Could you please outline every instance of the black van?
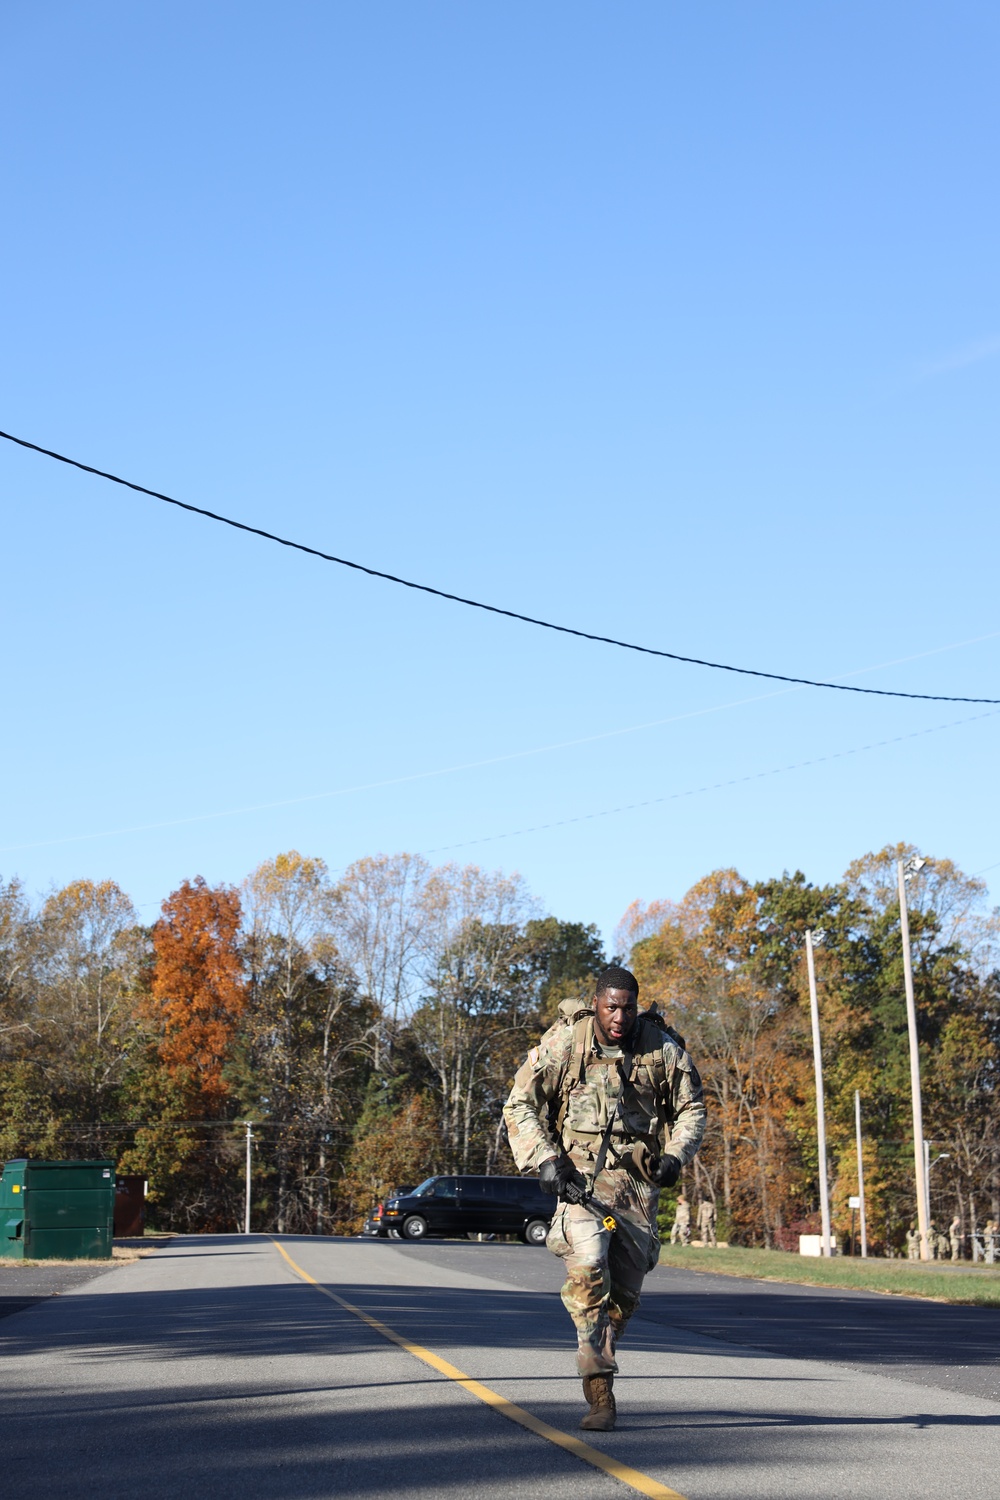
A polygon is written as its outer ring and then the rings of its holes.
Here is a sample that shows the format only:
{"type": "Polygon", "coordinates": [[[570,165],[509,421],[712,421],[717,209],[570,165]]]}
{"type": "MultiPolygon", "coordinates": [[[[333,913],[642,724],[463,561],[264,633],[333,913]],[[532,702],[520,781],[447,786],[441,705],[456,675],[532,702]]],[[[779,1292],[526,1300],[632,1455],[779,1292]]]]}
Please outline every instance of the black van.
{"type": "Polygon", "coordinates": [[[528,1244],[543,1245],[558,1201],[543,1192],[537,1178],[505,1176],[437,1176],[429,1178],[408,1195],[392,1197],[386,1202],[381,1222],[387,1231],[396,1228],[405,1239],[418,1240],[431,1236],[457,1236],[481,1232],[518,1235],[528,1244]]]}

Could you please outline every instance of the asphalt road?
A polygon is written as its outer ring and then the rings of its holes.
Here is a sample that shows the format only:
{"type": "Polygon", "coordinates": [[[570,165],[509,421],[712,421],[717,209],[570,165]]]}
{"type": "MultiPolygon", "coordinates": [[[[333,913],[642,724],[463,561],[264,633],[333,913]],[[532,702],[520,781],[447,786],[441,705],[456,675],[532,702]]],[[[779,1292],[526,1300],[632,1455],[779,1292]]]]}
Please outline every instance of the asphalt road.
{"type": "MultiPolygon", "coordinates": [[[[266,1237],[176,1239],[151,1258],[121,1267],[4,1319],[0,1326],[0,1399],[6,1489],[79,1498],[141,1490],[193,1500],[310,1500],[335,1496],[593,1497],[625,1496],[636,1491],[518,1425],[300,1279],[266,1237]]],[[[1000,1314],[901,1299],[774,1285],[661,1269],[653,1274],[621,1355],[620,1424],[616,1433],[580,1435],[601,1452],[691,1500],[931,1496],[994,1497],[1000,1468],[1000,1314]]],[[[464,1243],[420,1244],[280,1238],[292,1260],[332,1292],[553,1427],[574,1435],[582,1407],[566,1316],[557,1298],[560,1266],[545,1250],[464,1243]]]]}

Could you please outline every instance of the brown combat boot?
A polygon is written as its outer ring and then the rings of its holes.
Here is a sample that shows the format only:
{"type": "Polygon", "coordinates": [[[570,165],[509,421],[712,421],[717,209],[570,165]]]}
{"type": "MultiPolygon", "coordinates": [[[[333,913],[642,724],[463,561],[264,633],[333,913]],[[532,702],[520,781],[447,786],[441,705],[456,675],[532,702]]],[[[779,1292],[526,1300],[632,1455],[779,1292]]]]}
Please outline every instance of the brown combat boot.
{"type": "Polygon", "coordinates": [[[590,1408],[580,1423],[581,1429],[595,1431],[609,1431],[614,1429],[617,1415],[615,1399],[613,1393],[613,1375],[583,1376],[583,1391],[590,1408]]]}

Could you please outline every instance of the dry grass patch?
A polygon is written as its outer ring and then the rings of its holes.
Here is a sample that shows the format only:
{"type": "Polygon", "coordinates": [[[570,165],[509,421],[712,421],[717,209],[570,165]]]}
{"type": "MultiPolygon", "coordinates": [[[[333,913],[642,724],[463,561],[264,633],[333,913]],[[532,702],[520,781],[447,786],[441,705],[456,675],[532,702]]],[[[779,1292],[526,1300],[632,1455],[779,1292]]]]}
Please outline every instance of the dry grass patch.
{"type": "Polygon", "coordinates": [[[5,1269],[50,1267],[101,1267],[110,1268],[118,1265],[127,1264],[152,1255],[159,1246],[159,1242],[147,1245],[137,1246],[113,1245],[111,1258],[60,1258],[30,1259],[0,1258],[0,1266],[5,1269]]]}

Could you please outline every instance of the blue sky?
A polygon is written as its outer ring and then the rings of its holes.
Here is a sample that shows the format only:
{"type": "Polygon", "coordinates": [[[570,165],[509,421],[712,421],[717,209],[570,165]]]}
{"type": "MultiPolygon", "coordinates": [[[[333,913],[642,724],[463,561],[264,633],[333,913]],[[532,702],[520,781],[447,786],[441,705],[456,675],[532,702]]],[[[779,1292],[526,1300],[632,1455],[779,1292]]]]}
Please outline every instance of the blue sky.
{"type": "MultiPolygon", "coordinates": [[[[690,655],[907,691],[1000,698],[996,601],[1000,367],[1000,203],[996,191],[998,10],[989,4],[546,5],[185,3],[20,6],[6,14],[3,70],[4,322],[0,427],[169,493],[382,569],[524,612],[690,655]]],[[[835,879],[853,856],[902,838],[975,871],[1000,863],[995,791],[1000,720],[981,708],[799,690],[624,653],[465,610],[270,546],[0,443],[4,525],[4,718],[0,870],[41,891],[80,875],[116,878],[148,915],[184,876],[236,882],[262,859],[293,846],[339,869],[361,854],[408,849],[522,872],[549,911],[611,929],[633,898],[676,897],[710,868],[734,864],[750,878],[802,867],[813,880],[835,879]]]]}

